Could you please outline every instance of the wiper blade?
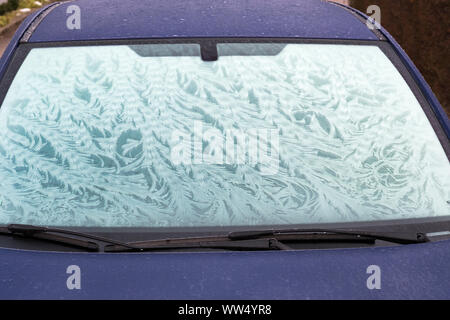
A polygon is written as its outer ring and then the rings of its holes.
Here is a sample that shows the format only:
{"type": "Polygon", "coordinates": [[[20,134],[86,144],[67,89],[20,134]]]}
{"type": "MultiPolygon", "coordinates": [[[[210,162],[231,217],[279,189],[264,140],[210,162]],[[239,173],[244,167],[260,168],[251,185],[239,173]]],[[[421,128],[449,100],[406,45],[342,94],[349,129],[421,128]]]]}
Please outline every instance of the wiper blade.
{"type": "MultiPolygon", "coordinates": [[[[199,237],[197,238],[176,238],[170,239],[152,240],[127,243],[139,248],[142,251],[157,251],[183,249],[196,249],[200,248],[217,249],[236,251],[251,250],[251,251],[264,250],[290,250],[290,247],[273,238],[254,239],[238,241],[231,240],[226,237],[199,237]]],[[[121,252],[130,251],[130,249],[117,245],[107,245],[104,249],[105,252],[121,252]]]]}
{"type": "Polygon", "coordinates": [[[275,237],[291,235],[296,236],[302,235],[309,238],[318,240],[338,235],[364,239],[380,240],[400,244],[411,244],[428,242],[429,238],[423,233],[410,232],[404,233],[373,232],[353,230],[329,229],[323,229],[319,228],[313,229],[304,229],[293,228],[289,229],[271,229],[259,230],[239,231],[228,233],[228,239],[235,240],[257,239],[265,237],[275,237]]]}
{"type": "Polygon", "coordinates": [[[0,227],[0,235],[16,236],[54,242],[61,244],[82,248],[89,251],[100,251],[101,247],[101,243],[107,243],[111,245],[119,245],[128,249],[140,251],[141,249],[137,248],[130,244],[123,242],[86,233],[78,232],[66,229],[52,228],[42,226],[38,226],[22,224],[11,224],[6,227],[0,227]],[[78,238],[95,240],[95,242],[86,240],[76,239],[78,238]],[[76,237],[70,237],[65,235],[71,235],[76,237]]]}
{"type": "MultiPolygon", "coordinates": [[[[219,249],[233,251],[245,251],[272,250],[290,250],[291,248],[276,239],[257,239],[253,240],[233,241],[228,240],[220,241],[202,241],[173,244],[157,245],[147,243],[143,246],[142,242],[139,246],[142,251],[164,251],[168,250],[191,249],[207,248],[208,249],[219,249]]],[[[105,246],[105,252],[119,252],[130,251],[129,249],[115,245],[105,246]]]]}
{"type": "MultiPolygon", "coordinates": [[[[387,233],[375,233],[364,231],[351,231],[335,229],[268,229],[263,230],[256,230],[232,232],[225,236],[207,236],[203,237],[169,238],[126,243],[144,251],[193,248],[219,248],[231,250],[246,249],[252,250],[265,249],[289,250],[292,249],[281,241],[304,242],[358,242],[373,243],[377,240],[381,240],[394,243],[403,244],[421,243],[429,241],[425,234],[419,233],[395,233],[395,235],[387,233]],[[262,240],[259,242],[249,243],[248,240],[262,240]]],[[[131,250],[119,245],[109,245],[105,247],[105,252],[119,252],[131,250]]]]}

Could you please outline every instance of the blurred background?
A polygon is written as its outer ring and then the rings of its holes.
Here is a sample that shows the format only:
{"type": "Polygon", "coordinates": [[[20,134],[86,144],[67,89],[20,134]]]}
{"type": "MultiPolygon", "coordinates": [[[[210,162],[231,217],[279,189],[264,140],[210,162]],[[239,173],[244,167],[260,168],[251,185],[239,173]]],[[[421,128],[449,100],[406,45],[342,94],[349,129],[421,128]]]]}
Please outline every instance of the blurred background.
{"type": "MultiPolygon", "coordinates": [[[[448,84],[450,80],[450,71],[449,67],[450,59],[450,0],[333,0],[351,6],[365,13],[370,5],[378,5],[381,10],[381,23],[397,40],[412,59],[434,91],[445,110],[450,116],[450,90],[448,90],[448,84]]],[[[0,53],[2,53],[21,21],[29,14],[40,7],[56,0],[0,0],[0,53]]]]}

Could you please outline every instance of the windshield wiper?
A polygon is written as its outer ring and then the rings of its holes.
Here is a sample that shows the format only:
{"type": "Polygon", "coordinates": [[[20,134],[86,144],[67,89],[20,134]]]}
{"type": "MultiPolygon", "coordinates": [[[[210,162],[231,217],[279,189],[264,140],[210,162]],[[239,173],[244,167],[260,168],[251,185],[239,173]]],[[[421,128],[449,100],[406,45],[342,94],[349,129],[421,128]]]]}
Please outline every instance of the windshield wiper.
{"type": "Polygon", "coordinates": [[[124,242],[85,233],[77,232],[72,230],[20,224],[11,224],[6,227],[0,227],[0,235],[16,236],[54,242],[66,245],[78,247],[90,251],[118,252],[131,251],[147,251],[202,248],[233,250],[291,250],[291,247],[283,243],[284,241],[293,242],[350,242],[373,243],[378,240],[401,244],[411,244],[429,242],[428,238],[425,234],[412,232],[406,233],[379,233],[365,231],[333,229],[272,229],[237,231],[221,236],[211,236],[176,238],[170,238],[133,242],[124,242]],[[107,243],[102,248],[101,243],[107,243]],[[96,240],[94,242],[85,239],[96,240]]]}
{"type": "MultiPolygon", "coordinates": [[[[236,250],[238,251],[247,250],[286,250],[291,248],[285,245],[276,239],[272,238],[251,239],[239,241],[230,240],[227,236],[207,236],[203,237],[170,238],[169,238],[126,243],[136,248],[138,248],[142,251],[148,251],[180,249],[206,248],[213,249],[236,250]]],[[[103,248],[105,252],[117,252],[132,251],[134,250],[118,245],[107,245],[103,248]]]]}
{"type": "Polygon", "coordinates": [[[319,228],[313,229],[304,229],[292,228],[290,229],[268,229],[260,230],[238,231],[229,233],[228,238],[232,240],[241,240],[256,239],[264,237],[273,237],[286,236],[290,235],[295,237],[300,235],[305,236],[305,239],[317,240],[324,239],[336,236],[344,236],[353,237],[356,239],[365,239],[380,240],[400,244],[414,244],[428,242],[429,240],[427,236],[423,233],[411,232],[374,232],[354,230],[328,229],[323,229],[319,228]]]}
{"type": "Polygon", "coordinates": [[[0,227],[0,235],[13,236],[19,236],[25,238],[29,238],[47,241],[55,242],[60,244],[72,246],[84,249],[90,251],[101,251],[102,243],[106,243],[112,245],[119,245],[130,250],[140,251],[141,249],[127,243],[89,234],[74,231],[66,229],[50,228],[42,226],[38,226],[21,224],[11,224],[5,227],[0,227]],[[95,242],[86,240],[85,239],[95,240],[95,242]],[[66,235],[71,235],[76,237],[70,237],[66,235]],[[81,238],[83,239],[76,239],[81,238]]]}
{"type": "MultiPolygon", "coordinates": [[[[39,226],[20,224],[11,224],[6,227],[0,227],[0,235],[15,236],[53,242],[80,248],[90,251],[120,252],[121,251],[143,251],[144,249],[131,243],[127,243],[85,233],[78,232],[66,229],[52,228],[39,226]],[[109,244],[102,249],[100,242],[109,244]],[[86,239],[97,240],[94,242],[81,239],[86,239]],[[69,237],[65,235],[71,235],[76,237],[69,237]],[[107,248],[116,248],[112,250],[107,248]]],[[[158,240],[158,244],[164,243],[161,249],[198,248],[212,248],[228,250],[280,250],[287,249],[287,246],[274,239],[267,239],[233,242],[221,242],[221,237],[203,237],[201,242],[185,241],[181,244],[177,240],[175,245],[165,240],[158,240]]],[[[229,240],[224,237],[223,240],[229,240]]]]}
{"type": "MultiPolygon", "coordinates": [[[[126,243],[143,251],[158,250],[164,250],[194,248],[214,248],[232,250],[288,250],[292,248],[286,245],[281,241],[298,242],[352,242],[373,243],[378,240],[401,244],[406,244],[421,243],[429,241],[425,234],[420,233],[377,233],[362,231],[351,231],[335,229],[268,229],[263,230],[258,230],[240,231],[232,232],[225,236],[207,236],[203,237],[169,238],[126,243]]],[[[119,245],[108,245],[103,249],[107,252],[119,252],[131,250],[119,245]]]]}

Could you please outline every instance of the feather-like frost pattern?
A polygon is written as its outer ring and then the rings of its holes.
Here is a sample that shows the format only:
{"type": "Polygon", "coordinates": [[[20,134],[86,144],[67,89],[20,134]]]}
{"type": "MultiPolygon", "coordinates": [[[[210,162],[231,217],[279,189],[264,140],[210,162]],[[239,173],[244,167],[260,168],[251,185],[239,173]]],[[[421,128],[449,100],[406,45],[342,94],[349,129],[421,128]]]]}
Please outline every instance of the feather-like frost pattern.
{"type": "MultiPolygon", "coordinates": [[[[48,48],[32,49],[13,82],[0,111],[0,223],[22,223],[69,226],[144,226],[155,227],[253,225],[360,221],[428,217],[450,214],[450,173],[448,160],[420,106],[399,73],[379,49],[371,46],[299,45],[288,45],[277,56],[222,56],[216,62],[204,62],[198,57],[142,57],[126,46],[48,48]],[[257,164],[245,163],[175,163],[171,157],[173,132],[185,132],[192,139],[196,122],[219,131],[225,138],[228,130],[272,129],[278,134],[277,173],[270,175],[263,175],[257,164]]],[[[202,151],[207,150],[209,141],[202,141],[202,151]]],[[[182,142],[190,148],[192,140],[182,142]]]]}

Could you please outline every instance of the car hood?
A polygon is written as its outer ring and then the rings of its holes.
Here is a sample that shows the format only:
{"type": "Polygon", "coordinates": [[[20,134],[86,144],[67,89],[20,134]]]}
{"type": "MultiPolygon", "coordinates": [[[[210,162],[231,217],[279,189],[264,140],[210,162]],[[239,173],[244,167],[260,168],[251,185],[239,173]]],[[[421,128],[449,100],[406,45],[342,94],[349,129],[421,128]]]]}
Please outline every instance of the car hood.
{"type": "Polygon", "coordinates": [[[113,254],[48,252],[6,249],[0,249],[0,299],[210,299],[395,299],[450,298],[450,240],[413,245],[351,249],[289,251],[197,253],[119,253],[113,254]],[[370,276],[367,268],[373,265],[380,267],[380,289],[369,289],[366,282],[370,276]],[[71,264],[79,267],[80,289],[68,290],[67,279],[72,275],[66,272],[71,264]]]}

